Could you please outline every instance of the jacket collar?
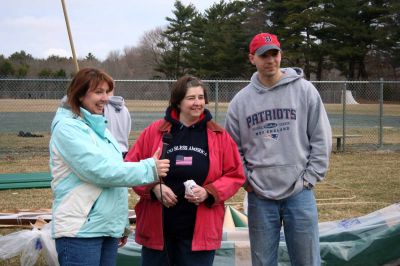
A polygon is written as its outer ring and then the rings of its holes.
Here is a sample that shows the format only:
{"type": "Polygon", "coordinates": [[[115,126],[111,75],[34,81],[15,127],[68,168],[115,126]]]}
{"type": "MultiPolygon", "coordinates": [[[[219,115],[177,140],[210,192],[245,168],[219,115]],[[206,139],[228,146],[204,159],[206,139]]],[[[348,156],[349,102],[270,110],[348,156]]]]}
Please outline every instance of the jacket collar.
{"type": "MultiPolygon", "coordinates": [[[[212,120],[211,120],[206,123],[207,129],[208,129],[214,132],[217,132],[222,133],[224,129],[222,127],[212,120]]],[[[160,125],[158,129],[163,133],[168,132],[170,132],[172,124],[164,119],[160,125]]]]}
{"type": "Polygon", "coordinates": [[[107,122],[104,116],[96,114],[92,114],[84,108],[80,107],[80,109],[82,120],[100,136],[104,138],[105,136],[105,131],[107,126],[107,122]]]}

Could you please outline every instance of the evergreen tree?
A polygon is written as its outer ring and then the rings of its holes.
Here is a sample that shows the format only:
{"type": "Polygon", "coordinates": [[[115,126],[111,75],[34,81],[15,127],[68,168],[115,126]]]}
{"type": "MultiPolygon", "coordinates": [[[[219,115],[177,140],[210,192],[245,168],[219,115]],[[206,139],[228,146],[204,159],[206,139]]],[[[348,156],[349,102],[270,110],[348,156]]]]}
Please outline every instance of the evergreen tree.
{"type": "Polygon", "coordinates": [[[196,8],[191,4],[185,6],[178,0],[174,3],[175,10],[173,11],[174,17],[167,17],[166,19],[169,23],[166,30],[161,34],[167,39],[167,43],[161,43],[157,46],[165,51],[156,69],[159,72],[164,73],[167,78],[177,78],[189,72],[190,71],[190,67],[187,62],[187,57],[184,56],[187,54],[187,47],[189,39],[192,34],[192,30],[191,28],[192,22],[198,15],[196,8]]]}
{"type": "Polygon", "coordinates": [[[244,11],[245,4],[241,1],[235,1],[230,3],[226,3],[222,0],[205,11],[204,16],[198,17],[193,23],[193,34],[188,45],[187,59],[195,74],[203,78],[232,78],[243,77],[247,63],[247,37],[242,29],[243,22],[246,18],[244,11]]]}
{"type": "Polygon", "coordinates": [[[315,66],[323,62],[323,54],[320,49],[322,45],[321,39],[318,38],[318,33],[324,23],[321,19],[321,7],[317,1],[295,0],[297,1],[284,1],[283,4],[288,13],[284,20],[286,26],[282,36],[285,41],[283,44],[285,55],[293,61],[295,62],[296,66],[302,67],[306,78],[310,79],[311,74],[316,72],[315,66]]]}
{"type": "Polygon", "coordinates": [[[0,76],[4,76],[5,77],[9,76],[13,76],[15,72],[15,71],[10,61],[8,60],[4,60],[0,65],[0,76]]]}
{"type": "Polygon", "coordinates": [[[365,60],[372,48],[382,36],[379,30],[379,26],[378,19],[389,11],[384,6],[384,1],[371,1],[363,0],[357,1],[337,0],[339,1],[330,2],[325,5],[325,12],[331,25],[329,29],[330,36],[328,40],[331,46],[330,53],[331,57],[335,62],[337,67],[345,76],[349,80],[368,79],[368,74],[365,67],[365,60]]]}
{"type": "Polygon", "coordinates": [[[67,57],[63,57],[56,55],[51,55],[45,60],[52,62],[67,62],[69,59],[67,57]]]}
{"type": "Polygon", "coordinates": [[[43,78],[49,78],[53,76],[53,74],[52,70],[48,68],[46,68],[42,69],[38,74],[38,77],[43,78]]]}
{"type": "MultiPolygon", "coordinates": [[[[375,60],[379,62],[380,65],[384,65],[388,64],[392,69],[392,76],[397,79],[396,69],[400,67],[400,2],[393,0],[386,0],[382,5],[388,12],[377,19],[377,27],[379,27],[379,31],[381,34],[380,38],[376,40],[377,45],[375,51],[374,49],[375,60]]],[[[379,76],[382,77],[383,75],[379,76]]]]}
{"type": "Polygon", "coordinates": [[[59,69],[58,71],[54,72],[53,76],[56,78],[66,78],[67,74],[66,76],[66,71],[63,69],[59,69]]]}
{"type": "Polygon", "coordinates": [[[13,62],[23,64],[21,63],[26,63],[33,59],[32,55],[31,54],[27,54],[25,51],[21,50],[20,52],[16,52],[10,55],[8,59],[13,62]]]}
{"type": "Polygon", "coordinates": [[[16,72],[16,76],[19,78],[23,78],[27,76],[29,69],[29,65],[27,64],[21,64],[18,68],[16,72]]]}
{"type": "Polygon", "coordinates": [[[89,52],[85,58],[85,60],[89,61],[94,60],[98,61],[96,57],[91,53],[89,52]]]}

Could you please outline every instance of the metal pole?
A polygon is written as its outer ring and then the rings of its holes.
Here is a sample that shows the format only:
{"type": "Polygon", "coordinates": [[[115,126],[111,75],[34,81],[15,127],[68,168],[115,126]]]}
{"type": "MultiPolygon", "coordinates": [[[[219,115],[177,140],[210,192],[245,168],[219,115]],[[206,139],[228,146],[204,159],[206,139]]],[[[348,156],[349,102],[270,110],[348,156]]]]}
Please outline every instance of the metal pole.
{"type": "Polygon", "coordinates": [[[215,88],[215,121],[218,122],[217,120],[218,118],[218,109],[219,93],[219,85],[218,81],[216,81],[215,88]]]}
{"type": "Polygon", "coordinates": [[[383,144],[383,86],[383,78],[380,78],[380,91],[379,96],[380,94],[379,104],[380,108],[379,115],[379,147],[382,148],[383,144]]]}
{"type": "Polygon", "coordinates": [[[342,134],[343,138],[342,149],[343,153],[345,151],[346,135],[346,96],[347,88],[347,84],[345,81],[342,94],[343,112],[342,117],[342,134]]]}
{"type": "Polygon", "coordinates": [[[71,48],[72,53],[76,71],[78,72],[79,71],[79,67],[75,51],[73,40],[69,24],[69,22],[66,7],[64,1],[65,0],[61,0],[65,20],[68,34],[71,48]]]}

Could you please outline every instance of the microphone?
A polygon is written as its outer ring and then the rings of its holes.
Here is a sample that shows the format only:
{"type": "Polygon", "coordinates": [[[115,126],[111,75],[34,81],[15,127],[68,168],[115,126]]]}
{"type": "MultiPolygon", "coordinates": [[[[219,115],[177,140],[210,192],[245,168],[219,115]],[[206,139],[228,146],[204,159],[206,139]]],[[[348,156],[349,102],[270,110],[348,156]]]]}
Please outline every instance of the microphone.
{"type": "Polygon", "coordinates": [[[169,133],[165,133],[163,136],[162,140],[163,144],[162,152],[160,158],[160,159],[164,159],[166,158],[166,154],[169,144],[173,143],[172,142],[173,136],[169,133]]]}
{"type": "MultiPolygon", "coordinates": [[[[166,154],[169,144],[173,143],[172,142],[173,137],[172,134],[168,133],[164,133],[162,140],[163,144],[162,145],[162,152],[160,158],[161,159],[166,159],[166,154]]],[[[163,201],[162,192],[162,188],[161,184],[163,183],[161,178],[159,179],[160,183],[159,182],[160,186],[161,200],[162,204],[164,204],[163,201]]]]}

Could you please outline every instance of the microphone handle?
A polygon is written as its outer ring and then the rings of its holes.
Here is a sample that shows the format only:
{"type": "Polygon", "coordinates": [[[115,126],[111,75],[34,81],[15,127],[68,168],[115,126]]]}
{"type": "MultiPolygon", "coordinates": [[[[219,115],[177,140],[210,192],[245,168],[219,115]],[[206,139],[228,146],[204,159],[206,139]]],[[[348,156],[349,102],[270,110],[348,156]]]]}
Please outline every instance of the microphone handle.
{"type": "Polygon", "coordinates": [[[161,154],[160,159],[166,159],[166,155],[167,149],[169,144],[167,143],[163,143],[162,153],[161,154]]]}

